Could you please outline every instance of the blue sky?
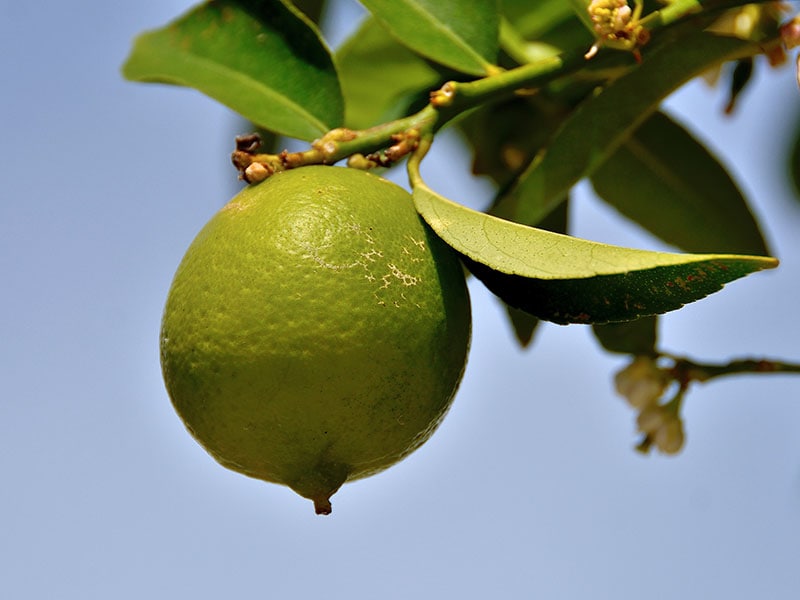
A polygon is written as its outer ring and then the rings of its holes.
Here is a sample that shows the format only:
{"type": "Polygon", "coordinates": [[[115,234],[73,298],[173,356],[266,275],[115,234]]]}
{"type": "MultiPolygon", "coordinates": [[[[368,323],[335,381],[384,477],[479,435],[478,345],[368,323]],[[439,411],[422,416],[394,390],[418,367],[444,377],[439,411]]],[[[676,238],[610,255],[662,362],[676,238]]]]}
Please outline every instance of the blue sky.
{"type": "MultiPolygon", "coordinates": [[[[533,349],[517,349],[497,301],[473,285],[474,335],[468,371],[450,414],[432,440],[403,463],[375,477],[348,485],[335,495],[333,516],[315,517],[310,503],[281,487],[251,480],[219,467],[186,433],[164,392],[158,361],[158,332],[164,300],[175,268],[193,236],[237,187],[228,157],[238,122],[228,110],[190,90],[126,83],[118,73],[135,33],[165,23],[191,4],[177,1],[113,3],[90,0],[81,4],[0,2],[0,153],[3,187],[0,205],[0,468],[0,597],[17,599],[324,597],[336,599],[477,598],[570,598],[795,599],[800,588],[800,378],[785,376],[736,378],[695,387],[686,401],[687,448],[676,458],[635,454],[634,415],[613,392],[610,378],[625,360],[601,352],[585,327],[544,326],[533,349]]],[[[800,97],[791,67],[761,73],[733,119],[722,116],[723,95],[699,82],[667,102],[669,111],[714,146],[754,201],[781,267],[732,284],[724,291],[663,319],[663,347],[707,360],[766,355],[799,361],[800,206],[781,175],[783,149],[800,113],[800,97]]],[[[579,186],[573,211],[577,235],[618,244],[660,249],[658,242],[627,225],[579,186]]],[[[437,142],[438,166],[425,172],[431,186],[466,203],[486,201],[488,187],[459,177],[469,169],[446,136],[437,142]]],[[[350,24],[359,11],[348,3],[336,17],[336,27],[350,24]]]]}

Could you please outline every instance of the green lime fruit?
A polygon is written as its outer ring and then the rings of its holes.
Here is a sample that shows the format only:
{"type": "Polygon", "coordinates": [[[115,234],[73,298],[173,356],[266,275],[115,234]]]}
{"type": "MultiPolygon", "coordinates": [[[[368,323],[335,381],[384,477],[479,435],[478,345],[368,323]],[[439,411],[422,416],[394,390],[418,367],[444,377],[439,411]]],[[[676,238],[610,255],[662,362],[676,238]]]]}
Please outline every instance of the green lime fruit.
{"type": "Polygon", "coordinates": [[[456,254],[422,222],[407,191],[379,177],[349,168],[311,166],[279,173],[259,184],[244,189],[212,218],[191,244],[176,273],[166,303],[161,332],[161,363],[169,396],[189,431],[220,464],[249,476],[286,485],[314,502],[317,513],[330,513],[330,497],[344,482],[372,475],[401,460],[427,440],[447,412],[464,371],[470,339],[470,305],[462,267],[456,254]]]}

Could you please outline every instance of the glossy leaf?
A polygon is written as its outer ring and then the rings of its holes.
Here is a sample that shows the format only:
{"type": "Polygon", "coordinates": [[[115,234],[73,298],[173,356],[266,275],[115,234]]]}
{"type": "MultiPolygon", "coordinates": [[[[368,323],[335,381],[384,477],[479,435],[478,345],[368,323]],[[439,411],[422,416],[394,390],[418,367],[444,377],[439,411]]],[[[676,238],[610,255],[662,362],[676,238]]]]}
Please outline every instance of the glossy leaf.
{"type": "Polygon", "coordinates": [[[441,78],[437,70],[422,58],[386,34],[385,29],[373,18],[368,18],[336,53],[336,62],[345,99],[345,126],[355,129],[364,129],[377,124],[405,116],[410,105],[422,94],[427,102],[429,91],[437,88],[441,78]]]}
{"type": "Polygon", "coordinates": [[[499,8],[497,0],[473,0],[466,2],[459,0],[362,0],[362,4],[401,42],[421,55],[456,70],[474,75],[486,75],[487,71],[495,62],[498,49],[499,8]]]}
{"type": "Polygon", "coordinates": [[[594,324],[592,328],[596,338],[608,352],[638,355],[654,355],[656,352],[657,338],[658,316],[649,316],[627,322],[623,322],[600,324],[594,324]]]}
{"type": "Polygon", "coordinates": [[[666,242],[684,250],[694,252],[730,252],[761,255],[769,253],[761,232],[741,192],[725,169],[707,149],[693,138],[690,133],[662,113],[658,112],[649,117],[592,176],[592,182],[598,195],[626,216],[666,242]]]}
{"type": "Polygon", "coordinates": [[[277,0],[219,0],[200,5],[164,28],[144,33],[136,39],[131,53],[123,68],[123,74],[130,80],[164,83],[193,87],[231,108],[260,127],[295,138],[310,140],[341,124],[343,117],[343,102],[333,62],[314,25],[290,3],[277,0]]]}
{"type": "Polygon", "coordinates": [[[721,289],[724,284],[756,271],[777,266],[777,260],[771,258],[731,255],[674,254],[624,248],[583,240],[514,223],[464,207],[442,197],[417,180],[413,190],[414,203],[422,217],[442,239],[462,255],[470,271],[507,303],[543,319],[559,323],[588,323],[632,320],[642,316],[668,312],[721,289]]]}
{"type": "Polygon", "coordinates": [[[737,38],[719,36],[704,32],[697,32],[682,37],[673,43],[664,44],[645,52],[643,64],[612,82],[601,92],[584,101],[563,124],[546,149],[538,155],[518,181],[514,189],[496,207],[496,214],[523,223],[535,224],[554,207],[567,191],[583,177],[591,175],[657,107],[660,101],[685,82],[709,68],[722,62],[750,54],[756,50],[755,45],[737,38]]]}

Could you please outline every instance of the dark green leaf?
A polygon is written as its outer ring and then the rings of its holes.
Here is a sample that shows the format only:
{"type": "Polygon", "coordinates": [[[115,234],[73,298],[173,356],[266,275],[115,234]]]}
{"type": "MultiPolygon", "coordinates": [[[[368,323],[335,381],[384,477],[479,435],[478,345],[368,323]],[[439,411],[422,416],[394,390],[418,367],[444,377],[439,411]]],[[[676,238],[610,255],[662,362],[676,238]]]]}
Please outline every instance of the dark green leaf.
{"type": "Polygon", "coordinates": [[[593,331],[597,339],[605,349],[611,352],[638,355],[652,355],[656,353],[658,316],[649,316],[627,322],[600,324],[593,324],[593,331]]]}
{"type": "Polygon", "coordinates": [[[697,32],[682,37],[673,43],[663,44],[644,53],[643,64],[609,84],[604,90],[583,102],[563,124],[546,149],[536,157],[512,191],[496,208],[496,214],[524,223],[534,224],[552,209],[569,189],[582,178],[592,174],[657,107],[660,101],[685,82],[713,66],[725,61],[751,54],[758,50],[754,44],[735,38],[719,36],[704,32],[697,32]]]}
{"type": "Polygon", "coordinates": [[[800,200],[800,113],[796,113],[794,129],[794,136],[791,145],[790,151],[787,153],[788,157],[788,162],[787,166],[790,180],[793,186],[795,193],[795,198],[800,200]]]}
{"type": "Polygon", "coordinates": [[[593,25],[588,10],[588,4],[590,3],[586,0],[569,0],[574,12],[583,23],[587,30],[593,30],[593,25]]]}
{"type": "Polygon", "coordinates": [[[474,75],[485,75],[496,60],[498,47],[499,9],[497,0],[473,0],[466,2],[459,0],[361,0],[367,9],[401,42],[418,53],[434,61],[462,72],[474,75]]]}
{"type": "Polygon", "coordinates": [[[766,255],[768,251],[758,225],[740,191],[727,172],[711,154],[684,129],[662,113],[656,111],[592,175],[592,183],[599,196],[626,216],[666,242],[684,250],[694,252],[727,252],[766,255]]]}
{"type": "Polygon", "coordinates": [[[529,0],[505,0],[502,4],[503,20],[501,24],[500,44],[503,50],[521,64],[543,59],[554,54],[579,47],[590,47],[594,38],[577,17],[571,6],[563,0],[541,0],[534,3],[529,0]]]}
{"type": "Polygon", "coordinates": [[[516,339],[523,348],[528,347],[538,326],[541,321],[529,313],[505,304],[506,312],[515,334],[516,339]]]}
{"type": "Polygon", "coordinates": [[[728,255],[674,254],[623,248],[583,240],[514,223],[461,206],[438,195],[417,180],[413,190],[414,203],[422,217],[442,239],[462,255],[470,271],[507,303],[543,319],[561,323],[588,323],[631,320],[643,316],[671,311],[721,289],[724,284],[756,271],[777,266],[777,260],[771,258],[728,255]]]}
{"type": "Polygon", "coordinates": [[[439,86],[440,74],[423,59],[388,35],[383,27],[373,18],[368,18],[337,52],[336,61],[345,98],[346,113],[345,126],[355,129],[364,129],[377,124],[405,116],[410,103],[424,92],[427,101],[427,93],[439,86]]]}
{"type": "Polygon", "coordinates": [[[480,108],[472,112],[458,122],[458,126],[465,135],[474,152],[473,173],[481,175],[487,175],[502,187],[508,186],[513,178],[519,175],[535,154],[546,142],[549,136],[566,113],[562,108],[539,96],[527,98],[516,98],[500,103],[494,103],[480,108]]]}
{"type": "Polygon", "coordinates": [[[193,87],[219,101],[261,127],[290,137],[311,140],[342,123],[343,103],[336,73],[331,57],[313,24],[291,4],[275,0],[217,0],[199,6],[164,28],[145,33],[138,37],[123,69],[124,76],[132,80],[165,83],[193,87]]]}
{"type": "Polygon", "coordinates": [[[575,20],[575,13],[569,3],[559,0],[539,0],[535,3],[528,0],[503,0],[502,5],[502,12],[525,39],[540,39],[544,34],[568,20],[575,20]]]}
{"type": "Polygon", "coordinates": [[[292,4],[307,16],[311,21],[317,25],[319,25],[322,16],[326,8],[327,0],[292,0],[292,4]]]}

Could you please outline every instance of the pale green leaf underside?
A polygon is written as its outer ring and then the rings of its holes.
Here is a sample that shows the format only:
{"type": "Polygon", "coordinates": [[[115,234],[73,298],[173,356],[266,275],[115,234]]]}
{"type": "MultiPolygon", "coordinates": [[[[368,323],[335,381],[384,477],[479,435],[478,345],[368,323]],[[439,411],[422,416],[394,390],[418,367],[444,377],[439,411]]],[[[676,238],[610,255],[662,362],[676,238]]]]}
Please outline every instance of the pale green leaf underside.
{"type": "Polygon", "coordinates": [[[138,37],[122,70],[126,78],[138,81],[164,83],[192,87],[222,103],[264,129],[298,139],[312,140],[342,123],[344,109],[338,78],[331,57],[314,26],[292,6],[278,0],[220,0],[215,2],[202,4],[163,28],[145,33],[138,37]]]}
{"type": "Polygon", "coordinates": [[[475,75],[485,75],[489,67],[495,63],[498,47],[499,11],[497,0],[473,0],[469,2],[458,0],[362,0],[362,4],[402,43],[416,52],[434,61],[459,71],[475,75]]]}
{"type": "Polygon", "coordinates": [[[464,207],[440,196],[419,182],[414,188],[413,196],[417,209],[423,218],[440,237],[463,256],[471,271],[507,303],[543,319],[561,323],[580,323],[622,321],[673,310],[718,290],[726,283],[756,271],[777,266],[774,258],[713,254],[676,254],[625,248],[583,240],[514,223],[464,207]]]}

